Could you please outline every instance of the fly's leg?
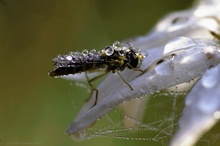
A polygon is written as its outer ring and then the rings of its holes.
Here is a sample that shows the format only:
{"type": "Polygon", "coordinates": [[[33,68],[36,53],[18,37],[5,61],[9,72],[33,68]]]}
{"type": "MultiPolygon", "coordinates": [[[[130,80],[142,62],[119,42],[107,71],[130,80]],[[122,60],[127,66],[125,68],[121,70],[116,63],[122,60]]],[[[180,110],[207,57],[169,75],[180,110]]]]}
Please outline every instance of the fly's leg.
{"type": "Polygon", "coordinates": [[[90,96],[91,97],[94,91],[96,92],[95,97],[95,102],[93,106],[95,106],[97,104],[98,98],[98,89],[95,88],[92,84],[92,82],[106,75],[107,73],[108,72],[104,72],[104,73],[97,76],[91,79],[90,80],[87,74],[88,73],[85,73],[87,81],[88,81],[88,83],[92,90],[90,96]]]}
{"type": "Polygon", "coordinates": [[[123,78],[121,74],[117,71],[117,73],[121,79],[122,79],[125,84],[127,84],[130,89],[133,90],[133,89],[129,83],[123,78]]]}
{"type": "MultiPolygon", "coordinates": [[[[121,71],[124,70],[125,67],[128,66],[133,70],[136,71],[140,71],[141,72],[141,76],[144,72],[144,71],[138,68],[136,68],[132,67],[128,62],[125,66],[124,64],[124,67],[121,68],[121,71]]],[[[125,84],[127,84],[130,89],[133,90],[133,89],[129,83],[123,78],[121,74],[117,71],[117,73],[121,79],[122,79],[125,84]]]]}
{"type": "MultiPolygon", "coordinates": [[[[215,32],[211,30],[209,30],[212,35],[219,40],[220,40],[220,36],[219,32],[215,32]]],[[[220,24],[220,20],[215,17],[210,17],[212,18],[219,24],[220,24]]]]}
{"type": "Polygon", "coordinates": [[[136,71],[140,71],[143,75],[144,71],[139,68],[136,68],[132,67],[128,62],[127,65],[128,66],[133,70],[136,71]]]}
{"type": "Polygon", "coordinates": [[[220,40],[220,35],[212,31],[209,32],[213,35],[213,36],[219,40],[220,40]]]}

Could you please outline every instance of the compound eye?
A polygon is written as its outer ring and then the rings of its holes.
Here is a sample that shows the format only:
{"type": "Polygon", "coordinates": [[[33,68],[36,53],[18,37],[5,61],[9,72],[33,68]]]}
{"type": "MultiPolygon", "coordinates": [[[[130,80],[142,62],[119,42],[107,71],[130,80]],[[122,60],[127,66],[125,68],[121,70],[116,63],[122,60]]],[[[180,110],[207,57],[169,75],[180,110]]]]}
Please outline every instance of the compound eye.
{"type": "Polygon", "coordinates": [[[111,56],[114,52],[114,48],[110,46],[108,46],[107,48],[106,46],[105,53],[107,56],[111,56]]]}

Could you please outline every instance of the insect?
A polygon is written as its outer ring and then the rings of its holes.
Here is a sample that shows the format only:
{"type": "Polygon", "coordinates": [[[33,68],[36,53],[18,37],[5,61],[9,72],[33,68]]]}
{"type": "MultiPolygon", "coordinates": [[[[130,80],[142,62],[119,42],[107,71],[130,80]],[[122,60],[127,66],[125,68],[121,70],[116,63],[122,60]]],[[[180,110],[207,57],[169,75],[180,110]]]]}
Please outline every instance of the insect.
{"type": "Polygon", "coordinates": [[[145,56],[141,54],[139,49],[135,48],[131,43],[123,44],[119,43],[121,42],[115,41],[112,46],[108,46],[101,50],[102,51],[97,51],[94,49],[89,52],[87,51],[89,50],[84,50],[80,53],[81,52],[70,52],[66,55],[59,55],[51,61],[55,62],[54,63],[55,69],[49,72],[49,76],[53,77],[66,76],[64,75],[76,74],[80,73],[85,72],[86,78],[91,88],[96,91],[96,99],[94,105],[95,106],[97,102],[98,96],[98,91],[91,83],[97,79],[105,75],[109,72],[113,73],[117,72],[118,74],[125,84],[127,84],[132,91],[133,89],[124,79],[118,71],[122,71],[126,68],[131,69],[138,71],[143,71],[139,68],[145,56]],[[102,71],[103,73],[98,75],[95,77],[91,79],[89,79],[87,74],[93,72],[99,72],[102,71]]]}

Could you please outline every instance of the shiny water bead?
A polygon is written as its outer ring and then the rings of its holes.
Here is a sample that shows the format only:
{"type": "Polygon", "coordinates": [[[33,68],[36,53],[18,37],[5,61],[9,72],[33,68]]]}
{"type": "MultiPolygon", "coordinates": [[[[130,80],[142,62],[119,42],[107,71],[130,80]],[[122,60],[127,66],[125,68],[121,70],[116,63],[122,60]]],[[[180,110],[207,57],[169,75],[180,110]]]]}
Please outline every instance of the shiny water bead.
{"type": "Polygon", "coordinates": [[[79,58],[81,53],[77,52],[75,52],[73,56],[73,59],[74,57],[76,61],[81,60],[79,58]]]}
{"type": "Polygon", "coordinates": [[[81,61],[84,61],[85,59],[86,57],[87,59],[87,55],[81,53],[78,55],[78,59],[81,61]]]}
{"type": "Polygon", "coordinates": [[[140,51],[140,50],[132,46],[131,45],[130,50],[131,50],[135,52],[135,53],[139,53],[140,51]]]}
{"type": "Polygon", "coordinates": [[[125,56],[125,52],[127,51],[124,51],[128,48],[124,47],[122,48],[118,51],[118,52],[120,56],[125,56]]]}
{"type": "Polygon", "coordinates": [[[93,61],[94,59],[94,55],[90,55],[90,53],[89,53],[87,58],[86,61],[93,61]]]}
{"type": "Polygon", "coordinates": [[[55,63],[59,62],[58,61],[58,57],[54,58],[51,60],[55,63]]]}
{"type": "Polygon", "coordinates": [[[66,61],[67,60],[71,61],[72,60],[72,56],[71,55],[67,55],[66,57],[66,61]]]}
{"type": "Polygon", "coordinates": [[[57,55],[58,62],[59,61],[65,60],[65,59],[64,55],[59,55],[61,54],[57,55]]]}
{"type": "Polygon", "coordinates": [[[93,49],[88,53],[88,57],[90,57],[90,58],[94,56],[96,54],[96,50],[94,49],[93,49]]]}
{"type": "Polygon", "coordinates": [[[69,55],[73,57],[75,56],[75,52],[70,51],[68,54],[69,55]]]}
{"type": "Polygon", "coordinates": [[[119,51],[123,48],[120,46],[116,46],[112,45],[115,46],[113,48],[117,51],[119,51]]]}
{"type": "Polygon", "coordinates": [[[107,47],[106,47],[105,51],[104,51],[107,56],[111,56],[114,52],[114,48],[110,46],[109,46],[107,47]]]}
{"type": "Polygon", "coordinates": [[[75,52],[70,51],[66,56],[66,59],[70,61],[69,63],[75,63],[75,52]]]}
{"type": "Polygon", "coordinates": [[[82,52],[82,54],[86,55],[89,54],[88,50],[86,49],[85,48],[82,52]]]}
{"type": "Polygon", "coordinates": [[[73,55],[75,56],[79,56],[81,53],[78,51],[76,51],[76,53],[75,51],[73,55]]]}
{"type": "Polygon", "coordinates": [[[126,43],[128,47],[132,47],[134,46],[130,43],[126,43]]]}
{"type": "Polygon", "coordinates": [[[94,49],[93,49],[89,52],[92,54],[96,54],[97,51],[94,49]]]}
{"type": "Polygon", "coordinates": [[[115,48],[122,46],[121,45],[121,43],[119,41],[115,41],[112,46],[115,48]]]}
{"type": "Polygon", "coordinates": [[[100,59],[101,54],[99,53],[97,54],[96,54],[92,57],[97,60],[98,59],[100,59]]]}
{"type": "Polygon", "coordinates": [[[73,57],[74,52],[70,51],[67,55],[68,55],[73,57]]]}
{"type": "Polygon", "coordinates": [[[134,48],[132,44],[128,43],[126,45],[127,51],[130,51],[134,48]]]}
{"type": "Polygon", "coordinates": [[[52,60],[55,64],[57,66],[62,66],[68,63],[69,61],[68,59],[67,61],[66,55],[58,55],[57,57],[52,60]]]}

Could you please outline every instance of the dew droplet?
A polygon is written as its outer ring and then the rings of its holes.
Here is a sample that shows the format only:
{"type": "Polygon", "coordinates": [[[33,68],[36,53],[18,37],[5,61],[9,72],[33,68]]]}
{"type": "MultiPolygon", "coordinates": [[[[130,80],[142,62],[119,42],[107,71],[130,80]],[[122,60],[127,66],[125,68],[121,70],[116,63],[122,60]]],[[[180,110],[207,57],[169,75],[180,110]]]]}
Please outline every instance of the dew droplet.
{"type": "Polygon", "coordinates": [[[82,54],[87,55],[88,54],[88,50],[86,49],[85,48],[82,52],[82,54]]]}
{"type": "Polygon", "coordinates": [[[122,46],[121,45],[119,41],[115,41],[112,46],[115,48],[122,46]]]}
{"type": "Polygon", "coordinates": [[[58,61],[58,58],[54,58],[51,60],[55,63],[59,62],[58,61]]]}
{"type": "Polygon", "coordinates": [[[178,37],[176,38],[175,38],[170,41],[165,45],[164,50],[164,54],[165,54],[179,50],[191,47],[196,45],[194,41],[191,39],[187,37],[178,37]]]}
{"type": "Polygon", "coordinates": [[[93,48],[90,52],[90,53],[95,54],[96,52],[95,48],[94,50],[93,48]]]}
{"type": "Polygon", "coordinates": [[[65,58],[64,56],[59,54],[57,57],[58,59],[59,60],[61,61],[66,59],[65,58]]]}
{"type": "Polygon", "coordinates": [[[105,53],[107,56],[111,56],[114,52],[114,48],[113,48],[110,46],[108,46],[107,48],[106,46],[105,53]]]}
{"type": "Polygon", "coordinates": [[[140,51],[141,50],[132,46],[131,48],[130,46],[130,50],[134,51],[135,53],[139,53],[140,51]]]}
{"type": "Polygon", "coordinates": [[[72,56],[68,55],[67,57],[66,55],[66,59],[70,61],[71,59],[72,61],[72,56]]]}
{"type": "Polygon", "coordinates": [[[124,47],[122,49],[118,50],[119,55],[121,56],[125,56],[125,50],[128,48],[124,47]]]}

